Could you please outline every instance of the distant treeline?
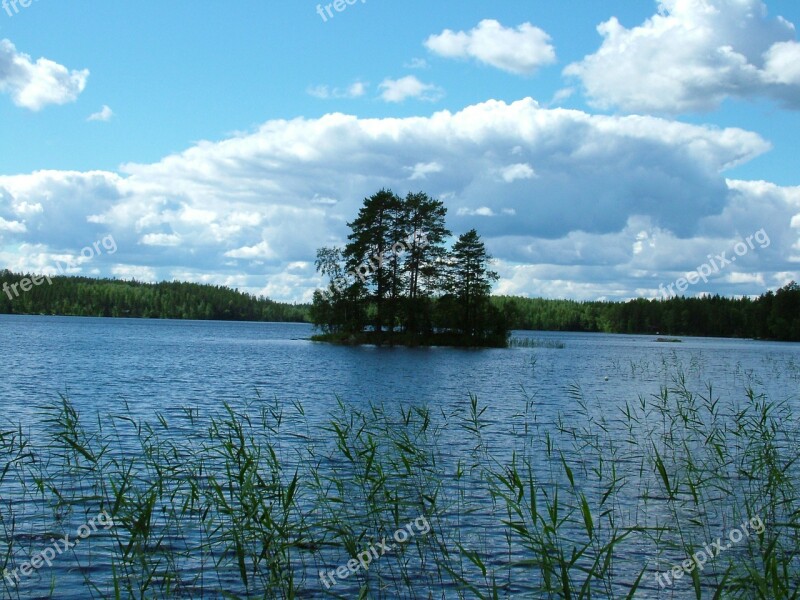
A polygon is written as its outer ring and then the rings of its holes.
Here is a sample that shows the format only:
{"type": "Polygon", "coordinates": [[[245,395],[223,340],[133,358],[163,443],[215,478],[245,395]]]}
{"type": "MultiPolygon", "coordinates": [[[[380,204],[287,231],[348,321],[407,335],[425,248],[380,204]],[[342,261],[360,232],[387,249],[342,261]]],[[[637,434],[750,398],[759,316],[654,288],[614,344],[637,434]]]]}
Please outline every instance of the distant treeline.
{"type": "Polygon", "coordinates": [[[0,314],[37,314],[78,316],[241,321],[308,322],[308,306],[280,303],[220,286],[177,282],[147,283],[109,279],[57,276],[48,280],[38,277],[39,285],[33,284],[33,276],[12,273],[6,270],[0,272],[0,314]]]}
{"type": "Polygon", "coordinates": [[[581,302],[566,300],[552,300],[497,296],[492,299],[496,306],[501,309],[512,329],[647,334],[654,334],[771,339],[786,341],[800,341],[800,286],[793,282],[774,293],[770,291],[755,299],[743,298],[733,299],[716,296],[700,298],[673,298],[666,300],[637,299],[626,302],[581,302]]]}
{"type": "MultiPolygon", "coordinates": [[[[667,300],[638,299],[625,302],[586,302],[501,296],[492,297],[492,302],[502,313],[510,329],[619,333],[737,337],[800,341],[800,286],[793,282],[775,292],[769,291],[756,299],[713,296],[702,298],[674,298],[667,300]]],[[[246,321],[310,322],[309,305],[285,304],[219,286],[174,282],[152,284],[129,281],[58,276],[23,291],[19,283],[32,277],[7,271],[0,271],[0,314],[32,314],[246,321]],[[11,288],[16,283],[18,297],[11,288]]]]}

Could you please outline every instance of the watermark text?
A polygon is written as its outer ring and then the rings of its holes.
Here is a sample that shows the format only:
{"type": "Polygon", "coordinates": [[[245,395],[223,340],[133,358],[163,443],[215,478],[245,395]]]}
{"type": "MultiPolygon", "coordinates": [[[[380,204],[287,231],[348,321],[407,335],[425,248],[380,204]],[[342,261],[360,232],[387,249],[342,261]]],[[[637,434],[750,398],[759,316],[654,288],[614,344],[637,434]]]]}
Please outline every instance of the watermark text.
{"type": "Polygon", "coordinates": [[[751,531],[759,535],[765,532],[765,526],[761,518],[757,516],[746,521],[738,528],[731,530],[727,538],[727,543],[720,537],[708,544],[678,565],[665,572],[656,572],[655,577],[662,590],[682,578],[685,574],[689,574],[696,569],[702,571],[708,561],[716,558],[721,554],[745,538],[749,537],[751,531]]]}
{"type": "MultiPolygon", "coordinates": [[[[363,570],[368,570],[371,563],[394,550],[398,546],[387,542],[387,538],[383,538],[379,541],[347,562],[347,564],[330,571],[319,571],[319,578],[328,590],[337,583],[337,579],[342,580],[363,570]]],[[[430,532],[431,527],[425,516],[421,516],[411,523],[396,531],[391,539],[398,544],[404,544],[416,535],[424,535],[430,532]]]]}
{"type": "Polygon", "coordinates": [[[33,2],[39,0],[2,0],[2,7],[9,17],[12,17],[20,12],[20,8],[27,8],[31,6],[33,2]]]}
{"type": "Polygon", "coordinates": [[[86,539],[98,531],[100,525],[105,531],[114,527],[114,522],[111,516],[104,510],[98,515],[77,529],[77,537],[73,542],[68,534],[61,539],[52,539],[49,547],[31,557],[31,559],[11,571],[7,569],[3,571],[2,576],[15,589],[21,582],[23,577],[29,577],[44,566],[52,567],[54,559],[75,548],[81,541],[86,539]]]}
{"type": "Polygon", "coordinates": [[[76,267],[81,262],[89,261],[103,253],[103,249],[109,255],[115,254],[117,250],[117,245],[112,235],[108,235],[101,240],[96,241],[92,246],[87,246],[82,249],[80,254],[80,258],[75,261],[67,259],[65,265],[58,261],[56,263],[56,267],[52,269],[53,273],[40,275],[33,275],[29,277],[22,278],[19,282],[13,284],[3,283],[2,291],[8,296],[9,300],[13,300],[19,297],[21,292],[29,292],[33,287],[37,287],[47,281],[48,285],[52,285],[52,277],[57,269],[59,274],[64,275],[67,269],[76,267]]]}
{"type": "MultiPolygon", "coordinates": [[[[356,4],[359,0],[335,0],[335,1],[326,5],[318,4],[316,8],[317,14],[322,18],[323,22],[328,22],[328,20],[334,18],[334,11],[340,13],[344,11],[350,5],[356,4]]],[[[360,0],[363,5],[367,0],[360,0]]]]}
{"type": "Polygon", "coordinates": [[[709,262],[701,265],[695,270],[687,273],[685,277],[681,277],[665,287],[662,283],[658,288],[664,300],[677,295],[675,288],[680,293],[685,292],[689,286],[697,284],[702,279],[703,283],[708,283],[710,277],[719,273],[725,268],[735,262],[737,258],[745,255],[751,250],[755,249],[755,241],[762,250],[770,246],[771,240],[763,228],[733,245],[733,255],[727,258],[728,250],[717,255],[707,255],[709,262]]]}

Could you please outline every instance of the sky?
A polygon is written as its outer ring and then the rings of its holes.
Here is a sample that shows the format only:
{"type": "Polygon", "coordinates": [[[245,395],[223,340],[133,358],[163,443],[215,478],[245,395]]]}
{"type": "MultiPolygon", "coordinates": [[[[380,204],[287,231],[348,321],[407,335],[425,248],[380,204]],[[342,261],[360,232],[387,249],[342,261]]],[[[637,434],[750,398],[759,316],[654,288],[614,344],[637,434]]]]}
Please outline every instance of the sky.
{"type": "Polygon", "coordinates": [[[313,267],[318,247],[342,245],[363,199],[386,187],[401,195],[420,190],[444,201],[453,235],[477,228],[500,275],[494,293],[535,297],[610,300],[715,294],[756,295],[798,279],[800,260],[800,175],[797,146],[800,129],[800,3],[794,0],[636,0],[500,1],[360,0],[275,2],[187,0],[122,2],[34,0],[5,0],[0,7],[0,267],[19,272],[58,273],[148,281],[179,280],[226,285],[281,301],[306,302],[323,282],[313,267]]]}

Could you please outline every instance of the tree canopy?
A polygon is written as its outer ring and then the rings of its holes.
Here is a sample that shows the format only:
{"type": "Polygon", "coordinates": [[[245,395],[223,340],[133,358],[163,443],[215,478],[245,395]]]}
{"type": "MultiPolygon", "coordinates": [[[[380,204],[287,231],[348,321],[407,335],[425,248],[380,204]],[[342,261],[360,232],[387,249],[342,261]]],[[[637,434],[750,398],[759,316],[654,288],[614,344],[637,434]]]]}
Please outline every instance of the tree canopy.
{"type": "Polygon", "coordinates": [[[33,277],[0,270],[0,291],[0,310],[0,314],[35,314],[106,317],[157,318],[209,320],[296,322],[308,320],[308,306],[280,303],[220,286],[175,282],[163,282],[154,284],[110,279],[97,279],[82,277],[56,276],[24,292],[19,286],[20,282],[33,277]]]}
{"type": "Polygon", "coordinates": [[[390,190],[383,189],[365,200],[356,218],[348,224],[351,232],[344,248],[320,248],[317,253],[316,267],[319,273],[329,278],[328,289],[315,291],[311,312],[313,323],[325,333],[319,339],[421,344],[430,343],[481,346],[505,345],[507,331],[500,312],[492,306],[490,299],[492,284],[498,276],[488,268],[490,258],[476,230],[463,234],[450,250],[445,246],[452,235],[444,223],[447,211],[443,203],[422,192],[408,194],[403,199],[390,190]]]}
{"type": "Polygon", "coordinates": [[[503,313],[513,329],[641,334],[654,334],[767,339],[786,341],[800,341],[800,286],[793,281],[775,292],[768,291],[757,298],[727,298],[717,295],[701,297],[677,297],[651,300],[640,298],[624,302],[580,302],[571,300],[537,299],[505,296],[492,298],[495,307],[503,313]]]}
{"type": "Polygon", "coordinates": [[[415,219],[396,256],[370,257],[371,263],[346,262],[344,248],[322,248],[317,253],[317,268],[332,281],[327,290],[316,290],[314,305],[280,303],[220,286],[175,282],[148,283],[81,277],[55,277],[25,290],[19,284],[36,276],[0,271],[0,314],[27,314],[249,321],[313,322],[325,332],[348,336],[369,328],[376,332],[377,306],[372,298],[377,289],[371,269],[384,265],[389,279],[381,320],[387,333],[391,325],[401,341],[425,343],[421,338],[432,331],[441,334],[436,343],[447,343],[447,332],[452,343],[476,343],[462,332],[487,336],[499,345],[506,328],[537,330],[734,337],[800,341],[800,286],[794,282],[756,298],[726,298],[718,295],[651,300],[640,298],[624,302],[597,302],[487,295],[495,276],[487,267],[490,260],[475,232],[463,234],[448,252],[444,245],[449,233],[444,227],[444,207],[426,197],[441,229],[427,237],[420,224],[427,219],[415,219]],[[363,278],[347,270],[348,263],[359,266],[363,278]],[[470,275],[469,264],[478,266],[477,273],[470,275]]]}

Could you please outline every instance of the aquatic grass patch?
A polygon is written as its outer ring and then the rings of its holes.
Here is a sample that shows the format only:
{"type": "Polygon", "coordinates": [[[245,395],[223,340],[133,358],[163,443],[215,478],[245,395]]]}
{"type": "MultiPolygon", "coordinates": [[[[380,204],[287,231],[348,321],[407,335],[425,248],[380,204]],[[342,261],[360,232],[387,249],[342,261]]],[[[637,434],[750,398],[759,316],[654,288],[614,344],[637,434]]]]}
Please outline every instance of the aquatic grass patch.
{"type": "Polygon", "coordinates": [[[323,428],[311,427],[303,403],[256,396],[240,403],[171,409],[144,419],[125,404],[105,415],[81,414],[67,396],[39,408],[36,423],[0,426],[0,568],[16,568],[55,537],[105,509],[115,524],[58,561],[41,578],[3,589],[8,597],[83,595],[98,598],[327,598],[639,598],[794,598],[800,588],[800,507],[798,503],[798,421],[793,409],[796,399],[770,400],[743,373],[741,396],[721,399],[712,385],[692,385],[703,366],[699,358],[682,365],[672,353],[655,362],[617,366],[632,377],[657,376],[663,383],[658,393],[629,399],[619,410],[609,410],[577,383],[564,382],[561,394],[568,407],[553,422],[539,414],[542,390],[523,391],[510,418],[498,419],[494,401],[465,393],[461,404],[452,410],[410,402],[358,404],[340,397],[323,428]],[[746,521],[758,518],[764,526],[662,590],[657,577],[746,521]],[[420,517],[430,528],[326,588],[319,575],[343,567],[420,517]]]}
{"type": "Polygon", "coordinates": [[[510,337],[507,344],[509,348],[537,348],[558,349],[562,349],[566,347],[565,343],[560,340],[540,338],[522,337],[510,337]]]}

